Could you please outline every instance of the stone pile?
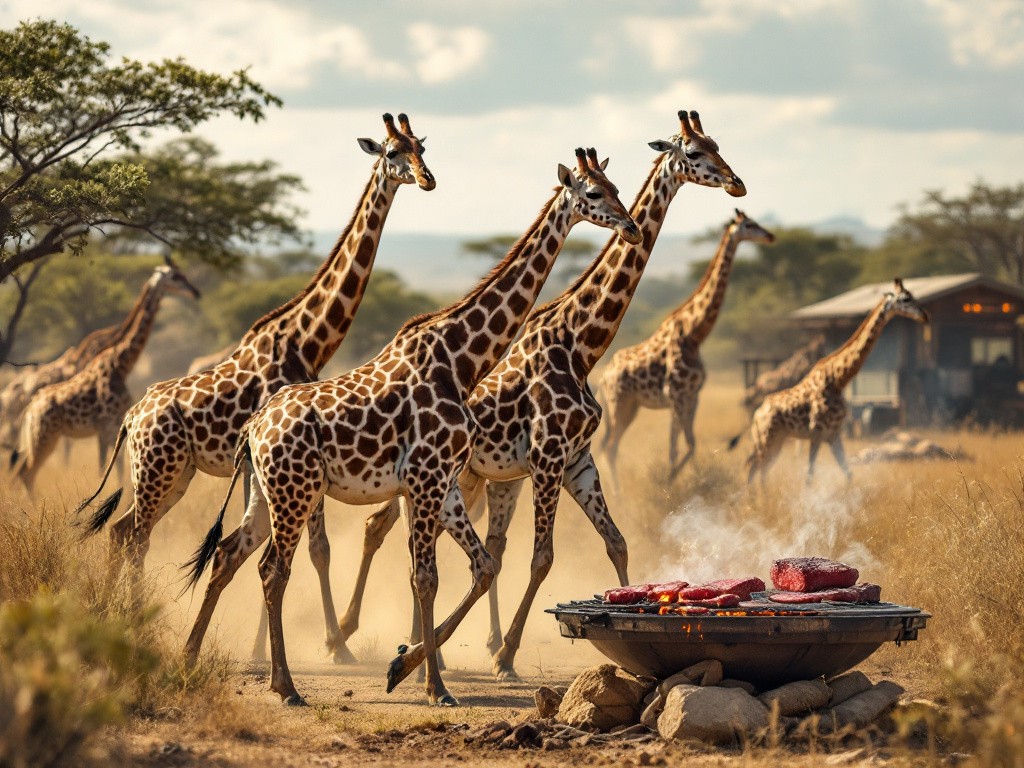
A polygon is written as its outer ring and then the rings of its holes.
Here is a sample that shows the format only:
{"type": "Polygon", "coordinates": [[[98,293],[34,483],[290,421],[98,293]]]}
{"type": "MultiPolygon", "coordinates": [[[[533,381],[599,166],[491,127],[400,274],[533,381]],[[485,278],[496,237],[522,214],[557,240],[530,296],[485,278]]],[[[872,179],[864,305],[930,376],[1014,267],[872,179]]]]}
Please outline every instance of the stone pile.
{"type": "MultiPolygon", "coordinates": [[[[826,682],[822,679],[790,683],[759,694],[748,682],[726,679],[719,661],[708,659],[662,681],[634,676],[614,664],[604,664],[584,670],[564,692],[544,687],[535,694],[539,713],[551,721],[584,733],[641,735],[655,732],[667,740],[695,740],[718,745],[736,744],[759,738],[772,726],[799,737],[864,728],[897,703],[904,689],[888,680],[874,684],[861,672],[850,672],[826,682]]],[[[537,736],[572,742],[580,736],[551,733],[537,736]]],[[[501,738],[510,738],[512,726],[501,738]]]]}

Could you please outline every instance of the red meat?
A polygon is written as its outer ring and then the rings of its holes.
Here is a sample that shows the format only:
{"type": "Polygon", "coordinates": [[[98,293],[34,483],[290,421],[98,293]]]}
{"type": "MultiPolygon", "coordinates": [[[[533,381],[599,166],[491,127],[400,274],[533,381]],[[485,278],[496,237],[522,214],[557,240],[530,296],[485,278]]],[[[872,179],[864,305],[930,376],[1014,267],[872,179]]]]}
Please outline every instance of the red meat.
{"type": "Polygon", "coordinates": [[[604,594],[604,601],[613,604],[631,604],[641,602],[646,598],[650,585],[645,584],[641,585],[629,586],[607,590],[604,594]]]}
{"type": "Polygon", "coordinates": [[[851,587],[856,583],[859,576],[857,569],[836,561],[815,557],[802,557],[782,559],[773,561],[770,574],[773,585],[778,589],[790,592],[802,592],[807,593],[830,589],[851,587]]]}
{"type": "Polygon", "coordinates": [[[708,608],[724,608],[735,607],[740,604],[741,599],[738,595],[726,593],[706,599],[687,599],[684,601],[687,606],[696,606],[708,608]]]}
{"type": "Polygon", "coordinates": [[[653,602],[675,602],[679,592],[689,586],[688,582],[682,581],[674,581],[664,583],[647,585],[648,589],[646,599],[653,602]]]}
{"type": "Polygon", "coordinates": [[[878,585],[863,583],[853,587],[833,589],[813,592],[780,592],[769,595],[769,599],[775,602],[786,603],[816,603],[824,601],[860,603],[873,602],[879,602],[881,589],[878,585]]]}

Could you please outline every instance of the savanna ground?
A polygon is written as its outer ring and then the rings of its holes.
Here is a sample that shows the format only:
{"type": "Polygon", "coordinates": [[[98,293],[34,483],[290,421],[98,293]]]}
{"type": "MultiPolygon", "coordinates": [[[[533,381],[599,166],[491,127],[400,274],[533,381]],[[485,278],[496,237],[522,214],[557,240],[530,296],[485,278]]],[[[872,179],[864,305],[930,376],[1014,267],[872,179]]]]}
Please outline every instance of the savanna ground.
{"type": "MultiPolygon", "coordinates": [[[[588,645],[563,639],[545,608],[603,590],[616,581],[601,541],[569,498],[562,499],[555,535],[556,563],[537,596],[516,663],[521,682],[494,682],[486,649],[487,610],[484,598],[444,648],[449,688],[464,705],[451,711],[428,708],[420,686],[410,678],[389,696],[384,691],[384,668],[409,630],[408,549],[397,527],[373,564],[361,626],[349,645],[363,663],[356,667],[333,666],[323,648],[324,628],[316,576],[303,547],[297,554],[285,604],[284,623],[293,675],[310,708],[287,710],[267,688],[267,667],[248,663],[262,599],[253,556],[223,595],[199,670],[185,671],[177,659],[202,593],[180,597],[179,564],[187,559],[210,526],[227,482],[197,475],[187,495],[156,529],[147,564],[147,584],[134,591],[106,577],[105,537],[79,546],[67,512],[92,490],[97,476],[94,443],[76,444],[69,468],[55,455],[41,481],[42,503],[33,508],[15,488],[0,498],[0,596],[8,607],[0,622],[0,651],[8,673],[0,672],[0,764],[20,764],[2,750],[51,721],[30,721],[17,688],[31,690],[55,723],[49,745],[68,742],[69,765],[94,760],[135,765],[395,765],[648,764],[728,765],[935,764],[964,759],[980,765],[1024,765],[1024,699],[1020,672],[1024,654],[1024,469],[1021,434],[966,429],[925,433],[948,448],[964,450],[971,460],[854,466],[854,482],[848,487],[825,450],[813,486],[803,485],[807,450],[787,449],[770,479],[768,498],[748,495],[743,486],[746,439],[734,453],[725,451],[726,439],[746,426],[738,382],[718,373],[708,383],[698,412],[698,457],[673,485],[666,484],[667,413],[643,412],[623,445],[621,491],[610,498],[613,513],[630,546],[630,580],[762,575],[774,557],[810,554],[840,558],[859,567],[864,579],[883,584],[883,599],[922,607],[934,615],[917,642],[883,648],[862,667],[874,679],[889,677],[907,688],[909,696],[943,701],[950,716],[908,742],[893,738],[789,747],[767,744],[725,751],[693,746],[579,747],[563,752],[512,752],[466,746],[456,725],[529,718],[538,685],[566,685],[579,670],[602,660],[588,645]],[[19,614],[7,602],[31,597],[44,584],[48,592],[19,614]],[[114,650],[104,656],[90,637],[112,631],[114,650]],[[67,711],[86,706],[92,728],[67,711]],[[32,641],[47,647],[46,662],[35,659],[32,641]],[[25,643],[9,642],[14,622],[25,643]]],[[[366,510],[327,502],[335,604],[342,613],[354,579],[366,510]]],[[[499,586],[506,623],[527,583],[532,533],[529,493],[525,493],[511,529],[499,586]]],[[[455,605],[469,584],[467,561],[449,540],[441,539],[438,614],[455,605]]],[[[240,492],[227,523],[229,531],[242,515],[240,492]]],[[[846,450],[852,457],[865,443],[851,439],[846,450]]]]}

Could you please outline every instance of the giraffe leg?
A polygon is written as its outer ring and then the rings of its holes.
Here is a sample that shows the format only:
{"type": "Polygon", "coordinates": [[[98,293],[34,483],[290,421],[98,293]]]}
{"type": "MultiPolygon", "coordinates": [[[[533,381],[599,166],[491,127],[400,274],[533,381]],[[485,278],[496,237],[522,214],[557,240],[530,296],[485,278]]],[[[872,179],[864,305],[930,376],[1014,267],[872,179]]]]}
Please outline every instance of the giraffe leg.
{"type": "Polygon", "coordinates": [[[695,442],[694,424],[697,401],[695,397],[689,397],[677,408],[673,408],[673,432],[677,422],[687,443],[687,451],[677,465],[670,458],[670,474],[669,478],[671,482],[692,458],[695,452],[696,440],[695,442]]]}
{"type": "Polygon", "coordinates": [[[626,395],[609,398],[608,413],[611,418],[606,419],[607,426],[602,445],[604,449],[609,466],[609,485],[614,492],[618,492],[619,486],[617,463],[618,452],[623,435],[635,418],[639,410],[639,403],[634,397],[626,395]]]}
{"type": "Polygon", "coordinates": [[[330,544],[327,536],[324,515],[323,498],[312,513],[307,525],[309,536],[309,546],[310,558],[318,574],[326,628],[326,646],[331,651],[334,664],[353,664],[357,661],[339,635],[339,624],[335,610],[329,576],[330,554],[330,544]]]}
{"type": "MultiPolygon", "coordinates": [[[[409,635],[409,644],[415,646],[423,641],[422,619],[416,590],[415,571],[411,566],[409,573],[410,585],[413,599],[412,616],[412,623],[409,635]]],[[[417,667],[416,682],[423,684],[426,680],[426,666],[421,664],[417,667]]],[[[441,650],[437,648],[435,652],[438,670],[445,671],[446,667],[441,650]]],[[[415,556],[412,550],[412,538],[410,533],[409,541],[410,547],[410,562],[415,562],[415,556]]],[[[435,535],[439,536],[443,529],[439,524],[435,535]]]]}
{"type": "Polygon", "coordinates": [[[372,559],[401,515],[400,499],[396,497],[383,505],[367,518],[365,525],[362,555],[354,588],[348,607],[339,624],[338,637],[342,644],[358,630],[360,612],[372,559]]]}
{"type": "Polygon", "coordinates": [[[821,439],[813,435],[810,440],[808,456],[808,470],[805,484],[810,485],[813,480],[814,471],[816,460],[821,444],[821,439]]]}
{"type": "Polygon", "coordinates": [[[431,589],[436,593],[436,561],[434,553],[436,529],[430,522],[423,505],[410,498],[410,530],[413,537],[418,590],[423,583],[425,591],[419,595],[424,642],[410,648],[390,662],[388,673],[388,691],[390,691],[426,659],[428,666],[427,677],[428,697],[440,704],[457,704],[440,683],[440,675],[430,668],[436,669],[435,648],[446,642],[475,603],[488,589],[494,573],[493,561],[470,523],[461,491],[456,482],[451,482],[441,513],[441,522],[444,528],[470,557],[473,580],[470,590],[452,613],[435,629],[431,623],[433,608],[431,589]]]}
{"type": "Polygon", "coordinates": [[[514,659],[520,645],[522,636],[532,603],[541,584],[549,572],[553,561],[553,527],[560,489],[561,472],[551,471],[543,477],[533,476],[535,519],[535,537],[530,580],[519,607],[513,618],[502,644],[493,661],[493,671],[498,679],[519,679],[514,667],[514,659]]]}
{"type": "Polygon", "coordinates": [[[497,577],[500,572],[504,552],[507,542],[506,534],[525,480],[521,479],[505,483],[491,481],[486,483],[486,491],[488,514],[488,525],[486,543],[486,548],[494,561],[495,574],[488,591],[490,614],[490,627],[486,647],[493,657],[501,647],[503,634],[501,628],[497,583],[497,577]]]}
{"type": "Polygon", "coordinates": [[[845,452],[841,434],[837,436],[830,444],[833,455],[837,463],[845,475],[848,483],[852,481],[852,474],[848,466],[845,456],[845,452]]]}
{"type": "Polygon", "coordinates": [[[38,474],[45,462],[56,449],[60,438],[59,433],[44,424],[38,431],[33,431],[23,462],[17,471],[17,475],[23,483],[29,495],[33,500],[36,496],[35,485],[38,474]]]}
{"type": "MultiPolygon", "coordinates": [[[[181,453],[182,462],[176,469],[161,477],[162,482],[158,484],[150,484],[149,488],[158,487],[164,492],[157,498],[140,493],[136,490],[134,500],[128,511],[111,526],[111,538],[114,551],[124,550],[129,563],[136,572],[141,572],[150,544],[150,537],[153,527],[184,495],[196,471],[195,465],[185,462],[183,453],[181,453]]],[[[134,483],[135,488],[139,488],[138,483],[134,483]]]]}
{"type": "Polygon", "coordinates": [[[605,543],[607,554],[614,567],[621,586],[628,585],[628,549],[624,538],[612,519],[601,486],[599,474],[591,451],[587,450],[576,459],[575,463],[567,468],[563,482],[565,488],[584,511],[605,543]]]}
{"type": "Polygon", "coordinates": [[[311,512],[308,508],[301,511],[291,504],[290,513],[299,515],[295,526],[287,531],[275,531],[259,563],[259,571],[262,579],[269,618],[269,629],[271,648],[271,689],[279,694],[286,705],[305,706],[306,702],[299,694],[295,687],[288,668],[283,635],[282,612],[283,597],[291,571],[291,563],[300,534],[303,520],[311,512]]]}
{"type": "MultiPolygon", "coordinates": [[[[220,542],[215,553],[211,577],[185,647],[186,661],[191,665],[195,663],[221,593],[231,581],[238,569],[245,561],[270,535],[270,523],[267,503],[251,471],[248,480],[251,487],[248,506],[239,527],[220,542]]],[[[257,652],[263,653],[266,639],[258,637],[254,649],[254,657],[257,652]]],[[[262,606],[261,625],[266,614],[266,606],[262,606]]]]}

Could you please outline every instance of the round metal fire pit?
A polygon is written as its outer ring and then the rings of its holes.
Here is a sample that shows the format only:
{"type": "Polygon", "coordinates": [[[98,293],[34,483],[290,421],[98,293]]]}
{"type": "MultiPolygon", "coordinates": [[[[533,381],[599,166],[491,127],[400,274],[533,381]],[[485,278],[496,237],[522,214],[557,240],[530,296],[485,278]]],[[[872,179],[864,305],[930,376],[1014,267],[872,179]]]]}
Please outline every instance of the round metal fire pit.
{"type": "Polygon", "coordinates": [[[764,690],[789,682],[832,676],[851,669],[888,641],[902,642],[916,639],[930,616],[919,609],[886,603],[864,605],[832,604],[790,606],[761,602],[742,603],[740,607],[693,617],[675,614],[658,615],[658,606],[641,607],[608,605],[597,599],[561,604],[547,612],[555,614],[563,637],[587,640],[610,659],[634,674],[664,678],[705,659],[716,659],[722,662],[726,677],[745,680],[764,690]]]}

